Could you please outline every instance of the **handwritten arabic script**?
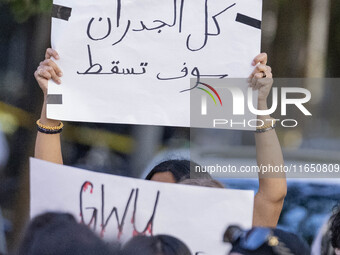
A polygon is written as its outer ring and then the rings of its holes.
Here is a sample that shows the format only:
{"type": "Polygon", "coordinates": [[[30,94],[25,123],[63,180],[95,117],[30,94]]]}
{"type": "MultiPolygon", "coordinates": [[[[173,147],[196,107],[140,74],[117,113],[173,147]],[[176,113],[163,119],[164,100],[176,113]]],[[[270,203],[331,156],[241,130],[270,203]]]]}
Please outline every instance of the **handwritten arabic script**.
{"type": "MultiPolygon", "coordinates": [[[[124,62],[118,59],[110,60],[110,64],[105,71],[103,65],[95,60],[95,53],[92,48],[100,41],[105,41],[110,42],[111,46],[115,47],[120,44],[124,44],[124,40],[131,33],[138,33],[154,31],[156,33],[161,34],[163,30],[172,29],[176,31],[176,33],[181,34],[185,31],[190,31],[190,29],[185,29],[186,24],[184,16],[187,10],[184,0],[172,0],[172,13],[170,21],[155,19],[150,22],[130,18],[124,16],[124,10],[122,6],[121,0],[116,0],[116,7],[113,13],[115,13],[114,17],[91,17],[88,22],[86,32],[87,37],[92,43],[87,44],[88,67],[82,71],[77,71],[77,75],[133,75],[137,76],[147,74],[148,60],[136,64],[136,67],[124,67],[124,62]],[[96,30],[100,27],[105,32],[100,36],[96,30]]],[[[201,15],[204,17],[203,22],[197,25],[203,26],[198,30],[193,29],[193,32],[186,32],[185,48],[190,52],[198,52],[202,50],[207,46],[210,37],[218,37],[221,33],[221,28],[219,23],[227,12],[236,6],[236,3],[228,4],[214,13],[209,12],[210,7],[208,0],[204,0],[204,4],[201,15]],[[195,46],[192,37],[198,38],[201,43],[199,46],[195,46]],[[195,31],[200,31],[197,35],[195,31]]],[[[181,90],[180,92],[188,91],[197,87],[202,77],[213,77],[222,79],[228,77],[228,73],[217,74],[201,72],[199,66],[195,65],[189,66],[185,61],[179,69],[179,74],[174,76],[166,74],[166,71],[162,71],[155,74],[155,78],[160,81],[165,81],[181,79],[187,77],[191,77],[196,79],[196,85],[189,89],[181,90]]]]}
{"type": "MultiPolygon", "coordinates": [[[[52,16],[52,26],[51,43],[61,56],[58,64],[64,73],[61,86],[50,82],[48,93],[57,100],[50,100],[46,110],[49,118],[78,121],[190,127],[191,96],[201,96],[209,78],[223,82],[230,78],[247,78],[253,70],[252,59],[260,53],[262,0],[100,0],[54,0],[52,16]]],[[[221,98],[219,106],[232,107],[231,103],[221,98]]]]}

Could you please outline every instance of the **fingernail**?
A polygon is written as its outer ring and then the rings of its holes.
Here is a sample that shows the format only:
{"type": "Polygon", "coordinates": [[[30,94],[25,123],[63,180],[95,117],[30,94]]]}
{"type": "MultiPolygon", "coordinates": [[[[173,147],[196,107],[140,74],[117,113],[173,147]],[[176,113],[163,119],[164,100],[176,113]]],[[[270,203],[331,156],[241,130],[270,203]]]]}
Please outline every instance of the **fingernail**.
{"type": "Polygon", "coordinates": [[[61,71],[59,74],[59,77],[63,76],[63,73],[61,71]]]}
{"type": "Polygon", "coordinates": [[[58,84],[61,84],[61,80],[59,78],[57,81],[58,84]]]}
{"type": "Polygon", "coordinates": [[[60,58],[59,55],[56,55],[56,59],[58,60],[60,58]]]}
{"type": "Polygon", "coordinates": [[[253,60],[252,65],[255,66],[256,62],[254,61],[253,60]]]}

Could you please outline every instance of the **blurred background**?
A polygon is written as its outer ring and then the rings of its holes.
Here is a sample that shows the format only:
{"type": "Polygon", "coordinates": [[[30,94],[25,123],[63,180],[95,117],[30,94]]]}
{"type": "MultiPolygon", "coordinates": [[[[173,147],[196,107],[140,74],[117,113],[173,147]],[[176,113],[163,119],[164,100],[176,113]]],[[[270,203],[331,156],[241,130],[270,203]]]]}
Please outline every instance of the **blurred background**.
{"type": "MultiPolygon", "coordinates": [[[[44,57],[45,49],[50,46],[50,13],[52,2],[48,0],[0,0],[0,209],[0,249],[4,247],[4,232],[6,236],[6,245],[10,250],[15,246],[18,236],[28,217],[29,201],[29,157],[33,156],[36,131],[35,121],[39,118],[42,101],[42,94],[35,81],[33,74],[40,62],[44,57]]],[[[101,172],[137,177],[141,176],[157,153],[165,151],[179,152],[183,149],[189,149],[193,144],[201,150],[202,162],[210,157],[235,159],[239,162],[254,160],[255,156],[253,134],[248,132],[205,130],[191,130],[184,128],[74,123],[67,123],[62,135],[63,155],[65,164],[101,172]]],[[[269,64],[273,69],[274,77],[304,78],[340,77],[340,0],[301,0],[297,1],[279,0],[264,0],[262,51],[267,52],[269,56],[269,64]]],[[[294,162],[311,162],[340,163],[340,120],[339,116],[340,100],[340,86],[326,85],[320,80],[317,86],[306,83],[305,87],[311,91],[314,100],[308,107],[313,114],[312,119],[302,120],[298,128],[290,129],[277,128],[277,132],[284,151],[285,159],[294,162]]],[[[340,200],[340,186],[337,181],[321,180],[290,180],[288,195],[280,222],[281,226],[301,234],[311,243],[315,234],[331,212],[332,207],[340,200]]],[[[257,189],[257,180],[222,180],[228,187],[257,189]]]]}

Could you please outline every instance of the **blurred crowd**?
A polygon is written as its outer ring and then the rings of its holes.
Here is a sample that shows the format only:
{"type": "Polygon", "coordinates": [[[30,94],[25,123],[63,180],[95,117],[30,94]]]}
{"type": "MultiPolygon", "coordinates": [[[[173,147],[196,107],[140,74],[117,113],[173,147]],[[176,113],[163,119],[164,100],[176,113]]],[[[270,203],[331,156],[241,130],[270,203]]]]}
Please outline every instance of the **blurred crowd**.
{"type": "MultiPolygon", "coordinates": [[[[124,244],[116,242],[106,242],[94,233],[86,225],[78,223],[72,215],[67,213],[53,212],[48,212],[35,217],[31,220],[22,236],[22,239],[15,254],[22,255],[41,255],[45,254],[56,255],[62,254],[83,255],[89,254],[118,255],[189,255],[193,254],[185,243],[174,236],[164,235],[146,236],[139,235],[132,238],[124,244]]],[[[312,254],[306,242],[300,237],[295,234],[287,232],[283,230],[275,228],[255,227],[245,230],[237,226],[228,226],[223,237],[224,242],[231,244],[231,251],[225,253],[232,255],[307,255],[312,254]]],[[[319,240],[312,253],[313,255],[320,254],[327,255],[340,254],[340,211],[336,209],[327,224],[326,231],[322,232],[321,240],[319,240]]]]}

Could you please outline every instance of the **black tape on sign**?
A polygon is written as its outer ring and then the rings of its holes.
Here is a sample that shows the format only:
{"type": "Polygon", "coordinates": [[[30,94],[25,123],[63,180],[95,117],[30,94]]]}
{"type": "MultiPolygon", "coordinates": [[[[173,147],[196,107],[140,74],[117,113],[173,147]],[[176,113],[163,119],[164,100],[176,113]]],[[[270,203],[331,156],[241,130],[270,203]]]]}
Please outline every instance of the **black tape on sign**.
{"type": "Polygon", "coordinates": [[[261,29],[261,20],[258,20],[242,14],[238,13],[236,19],[236,21],[244,24],[247,25],[254,27],[254,28],[261,29]]]}
{"type": "Polygon", "coordinates": [[[72,8],[67,7],[54,4],[53,3],[52,12],[52,17],[68,21],[71,15],[72,9],[72,8]]]}
{"type": "Polygon", "coordinates": [[[62,95],[60,94],[48,94],[47,97],[47,102],[45,103],[50,104],[62,104],[62,95]]]}

